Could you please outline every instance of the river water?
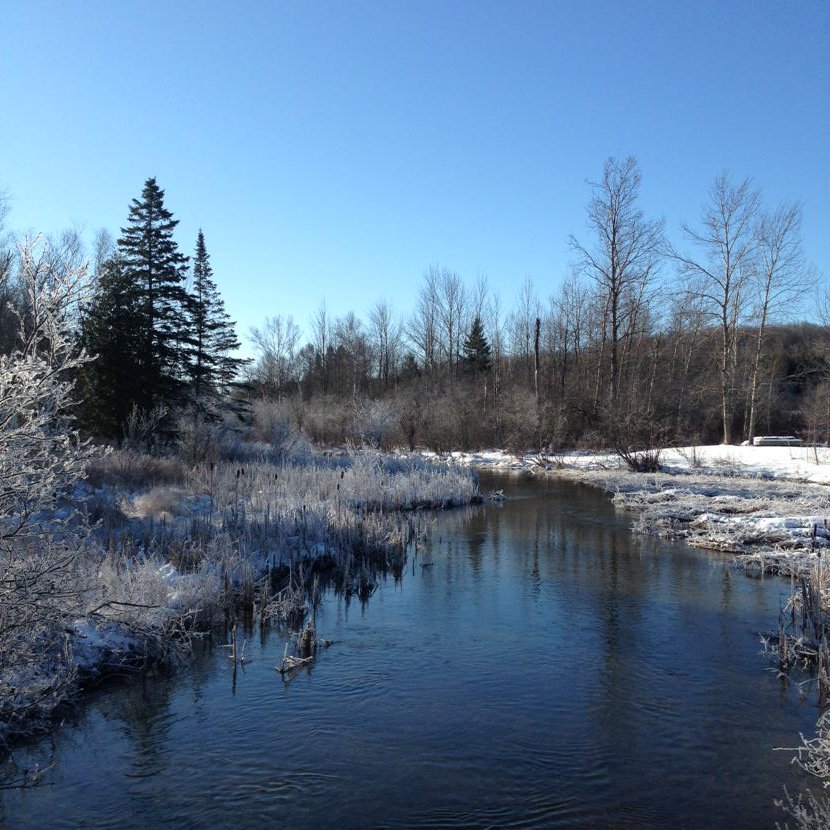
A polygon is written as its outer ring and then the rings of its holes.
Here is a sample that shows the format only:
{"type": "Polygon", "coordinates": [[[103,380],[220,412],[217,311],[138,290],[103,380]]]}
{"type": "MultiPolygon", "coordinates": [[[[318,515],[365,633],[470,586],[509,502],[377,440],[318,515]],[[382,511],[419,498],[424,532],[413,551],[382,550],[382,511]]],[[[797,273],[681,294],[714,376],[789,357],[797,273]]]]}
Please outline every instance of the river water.
{"type": "Polygon", "coordinates": [[[173,677],[110,686],[96,692],[74,720],[34,747],[16,752],[15,761],[26,766],[51,754],[54,764],[35,790],[0,792],[0,826],[11,828],[530,827],[763,828],[787,819],[772,800],[800,786],[787,754],[772,747],[796,745],[799,732],[812,733],[817,715],[813,694],[803,701],[792,686],[783,686],[760,651],[758,632],[775,626],[784,582],[750,579],[731,569],[726,559],[629,533],[629,520],[594,489],[553,481],[493,477],[482,485],[505,487],[507,503],[438,514],[430,541],[412,557],[399,584],[389,578],[366,604],[327,595],[317,615],[318,634],[336,642],[320,654],[315,666],[286,683],[275,670],[285,642],[277,632],[246,647],[251,660],[233,681],[226,649],[209,649],[173,677]]]}

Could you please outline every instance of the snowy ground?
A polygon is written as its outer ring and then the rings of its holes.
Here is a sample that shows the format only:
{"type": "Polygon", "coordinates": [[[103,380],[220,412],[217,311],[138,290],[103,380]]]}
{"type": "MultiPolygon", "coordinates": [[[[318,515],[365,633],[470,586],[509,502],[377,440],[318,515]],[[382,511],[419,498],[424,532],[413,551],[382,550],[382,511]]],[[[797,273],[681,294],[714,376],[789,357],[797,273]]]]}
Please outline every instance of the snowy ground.
{"type": "Polygon", "coordinates": [[[451,454],[455,461],[483,468],[560,475],[599,486],[612,494],[617,506],[636,512],[635,531],[683,539],[698,547],[728,551],[741,555],[741,564],[769,571],[807,573],[817,561],[817,554],[830,545],[830,449],[821,447],[767,447],[718,445],[668,449],[661,451],[659,473],[635,473],[628,471],[620,458],[614,453],[569,453],[558,455],[513,455],[500,451],[451,454]]]}

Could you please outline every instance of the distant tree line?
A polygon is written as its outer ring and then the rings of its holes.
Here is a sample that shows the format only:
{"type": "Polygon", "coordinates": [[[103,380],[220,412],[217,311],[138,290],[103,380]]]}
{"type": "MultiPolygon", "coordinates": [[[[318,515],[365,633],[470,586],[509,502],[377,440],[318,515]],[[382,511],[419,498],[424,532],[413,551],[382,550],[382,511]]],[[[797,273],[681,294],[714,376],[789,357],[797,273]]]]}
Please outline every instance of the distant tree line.
{"type": "MultiPolygon", "coordinates": [[[[423,276],[414,307],[402,315],[380,300],[363,320],[352,313],[333,318],[323,303],[313,317],[306,343],[293,316],[279,309],[251,334],[257,357],[249,366],[237,356],[238,340],[214,280],[204,237],[200,230],[191,261],[179,252],[173,235],[176,223],[154,178],[147,180],[116,243],[102,232],[94,250],[92,299],[77,311],[78,345],[97,358],[79,371],[80,421],[89,434],[122,441],[140,422],[164,438],[174,436],[184,414],[196,424],[240,416],[242,399],[274,402],[278,417],[320,443],[366,440],[383,445],[426,446],[441,449],[495,446],[549,452],[568,447],[643,447],[657,444],[748,440],[758,433],[794,433],[825,442],[830,434],[830,328],[797,320],[793,310],[811,284],[800,237],[801,206],[787,203],[767,212],[749,180],[734,184],[725,173],[714,180],[698,222],[682,226],[683,246],[668,244],[663,223],[646,217],[639,206],[641,175],[635,158],[607,160],[600,179],[591,183],[586,238],[570,237],[575,266],[556,291],[542,298],[529,278],[520,285],[509,311],[483,278],[469,285],[453,270],[434,265],[423,276]]],[[[0,281],[0,350],[9,351],[25,305],[12,280],[0,281]]],[[[56,262],[75,262],[82,256],[77,237],[69,233],[53,244],[56,262]]],[[[14,269],[14,251],[0,245],[0,268],[14,269]]]]}
{"type": "Polygon", "coordinates": [[[423,277],[414,309],[397,316],[385,301],[375,304],[364,323],[352,313],[332,320],[324,304],[313,318],[310,342],[300,346],[300,329],[290,315],[276,315],[253,333],[259,356],[249,374],[260,396],[282,400],[285,413],[316,440],[336,442],[363,436],[367,421],[384,424],[368,431],[388,443],[449,448],[495,446],[540,450],[579,446],[645,446],[671,442],[731,442],[751,439],[757,432],[792,432],[825,442],[830,434],[830,334],[825,326],[799,322],[793,311],[812,286],[800,239],[801,207],[785,203],[768,213],[748,179],[734,185],[725,173],[714,180],[698,224],[682,225],[683,248],[668,244],[662,222],[646,218],[638,205],[641,177],[635,158],[607,160],[600,180],[592,183],[587,213],[589,238],[570,237],[575,267],[555,292],[542,299],[529,279],[521,284],[510,312],[482,278],[470,286],[454,271],[433,265],[423,277]]]}

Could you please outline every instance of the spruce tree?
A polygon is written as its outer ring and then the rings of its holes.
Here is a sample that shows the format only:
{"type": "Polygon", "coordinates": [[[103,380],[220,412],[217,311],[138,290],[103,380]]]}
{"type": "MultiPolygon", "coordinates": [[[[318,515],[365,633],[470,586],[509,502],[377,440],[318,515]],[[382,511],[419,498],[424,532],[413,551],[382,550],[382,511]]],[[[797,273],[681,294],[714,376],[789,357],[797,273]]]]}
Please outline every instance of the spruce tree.
{"type": "Polygon", "coordinates": [[[464,361],[466,369],[473,372],[480,372],[487,371],[491,365],[491,348],[485,336],[482,321],[478,315],[473,320],[470,330],[465,339],[463,346],[464,361]]]}
{"type": "Polygon", "coordinates": [[[132,200],[127,226],[121,229],[118,248],[126,276],[131,283],[135,305],[132,310],[135,328],[140,332],[141,345],[138,356],[138,406],[147,413],[157,406],[172,408],[185,403],[188,350],[191,340],[185,318],[189,302],[185,287],[188,259],[179,252],[172,234],[178,222],[164,206],[164,192],[153,177],[145,182],[140,200],[132,200]]]}
{"type": "Polygon", "coordinates": [[[88,432],[98,436],[117,439],[121,437],[128,416],[134,405],[139,403],[142,393],[139,383],[141,367],[139,362],[144,341],[140,327],[136,323],[136,311],[139,307],[134,285],[121,260],[113,257],[102,265],[92,299],[82,310],[80,329],[80,344],[94,359],[81,367],[78,382],[81,399],[78,416],[88,432]]]}
{"type": "Polygon", "coordinates": [[[197,413],[211,413],[211,407],[225,392],[228,384],[234,379],[244,361],[231,355],[240,345],[235,332],[234,324],[227,313],[213,277],[213,273],[201,228],[198,233],[195,254],[193,260],[192,285],[189,303],[191,324],[190,341],[190,374],[194,407],[197,413]]]}

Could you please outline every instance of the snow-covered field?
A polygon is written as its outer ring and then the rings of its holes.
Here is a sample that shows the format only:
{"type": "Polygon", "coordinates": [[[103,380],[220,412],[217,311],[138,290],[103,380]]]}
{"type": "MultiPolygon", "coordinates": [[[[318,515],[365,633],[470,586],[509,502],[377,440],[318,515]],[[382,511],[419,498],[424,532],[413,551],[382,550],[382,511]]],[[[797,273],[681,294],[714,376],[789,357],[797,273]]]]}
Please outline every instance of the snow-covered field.
{"type": "Polygon", "coordinates": [[[712,445],[661,450],[659,473],[631,473],[616,453],[583,453],[511,455],[502,451],[451,454],[455,461],[483,468],[559,475],[598,486],[613,494],[614,503],[637,514],[634,525],[636,531],[683,539],[698,547],[740,553],[742,564],[770,571],[807,573],[817,561],[817,554],[830,545],[830,449],[823,447],[739,446],[712,445]]]}

